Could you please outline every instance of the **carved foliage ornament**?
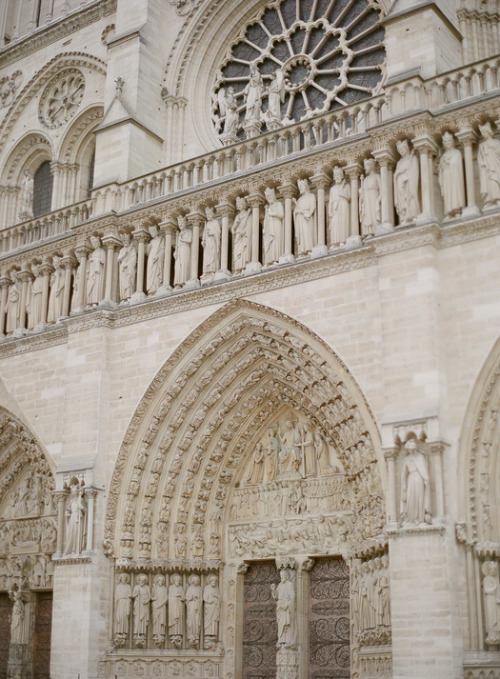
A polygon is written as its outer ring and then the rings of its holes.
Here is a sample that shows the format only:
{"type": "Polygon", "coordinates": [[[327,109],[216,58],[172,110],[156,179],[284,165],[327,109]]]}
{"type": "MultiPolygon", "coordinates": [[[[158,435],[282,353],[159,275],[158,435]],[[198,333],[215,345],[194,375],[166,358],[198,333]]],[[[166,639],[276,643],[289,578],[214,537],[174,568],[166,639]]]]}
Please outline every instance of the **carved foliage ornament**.
{"type": "Polygon", "coordinates": [[[212,112],[215,126],[224,143],[232,143],[239,139],[256,135],[264,122],[269,130],[371,97],[381,83],[385,51],[383,46],[384,30],[379,24],[379,12],[365,0],[350,0],[347,4],[306,0],[283,0],[266,9],[242,31],[219,70],[214,89],[212,112]]]}
{"type": "Polygon", "coordinates": [[[84,96],[85,84],[85,80],[83,74],[79,70],[71,68],[58,73],[47,85],[40,99],[39,112],[39,118],[42,124],[47,127],[52,129],[60,127],[71,119],[75,114],[84,96]]]}
{"type": "Polygon", "coordinates": [[[6,76],[0,79],[0,108],[4,108],[10,106],[14,99],[16,91],[19,87],[22,80],[22,72],[18,69],[10,76],[6,76]]]}

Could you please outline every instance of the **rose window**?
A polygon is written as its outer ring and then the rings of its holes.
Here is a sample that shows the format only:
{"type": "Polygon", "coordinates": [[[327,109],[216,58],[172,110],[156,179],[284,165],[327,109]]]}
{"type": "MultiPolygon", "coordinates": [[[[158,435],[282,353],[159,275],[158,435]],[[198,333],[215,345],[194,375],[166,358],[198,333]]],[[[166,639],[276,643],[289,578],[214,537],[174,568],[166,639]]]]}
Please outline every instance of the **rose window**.
{"type": "Polygon", "coordinates": [[[247,26],[233,45],[219,70],[214,90],[212,113],[216,129],[225,145],[256,135],[267,129],[272,130],[330,110],[353,104],[374,94],[382,82],[385,54],[383,42],[384,34],[376,4],[365,0],[284,0],[265,9],[258,18],[247,26]]]}
{"type": "Polygon", "coordinates": [[[39,117],[41,121],[46,127],[53,128],[60,127],[74,116],[83,98],[85,87],[85,82],[83,74],[79,71],[75,69],[71,69],[57,75],[49,84],[46,88],[41,98],[39,110],[39,117]]]}

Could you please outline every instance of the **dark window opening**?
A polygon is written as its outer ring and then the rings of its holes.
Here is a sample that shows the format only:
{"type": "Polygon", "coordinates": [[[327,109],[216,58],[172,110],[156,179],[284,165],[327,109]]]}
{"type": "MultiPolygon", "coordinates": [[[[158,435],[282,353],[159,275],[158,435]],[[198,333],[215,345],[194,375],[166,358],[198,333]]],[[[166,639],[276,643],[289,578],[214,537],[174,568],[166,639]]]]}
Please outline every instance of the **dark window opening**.
{"type": "Polygon", "coordinates": [[[49,161],[46,161],[40,165],[34,176],[34,190],[33,213],[35,217],[48,213],[51,209],[53,181],[53,178],[49,161]]]}

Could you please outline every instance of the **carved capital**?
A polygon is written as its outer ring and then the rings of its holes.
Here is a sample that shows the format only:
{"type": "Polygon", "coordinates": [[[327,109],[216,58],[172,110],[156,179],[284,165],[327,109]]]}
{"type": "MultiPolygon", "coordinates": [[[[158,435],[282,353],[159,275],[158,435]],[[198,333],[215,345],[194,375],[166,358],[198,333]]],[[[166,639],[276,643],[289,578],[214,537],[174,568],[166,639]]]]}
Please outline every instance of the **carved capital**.
{"type": "Polygon", "coordinates": [[[218,215],[222,217],[227,217],[229,218],[234,215],[235,209],[232,203],[228,201],[224,201],[216,206],[216,210],[218,215]]]}
{"type": "Polygon", "coordinates": [[[246,197],[246,199],[248,204],[252,207],[259,207],[265,203],[265,198],[261,191],[255,191],[246,197]]]}
{"type": "Polygon", "coordinates": [[[75,254],[79,262],[80,262],[82,258],[88,256],[88,255],[92,250],[92,249],[88,243],[81,243],[83,244],[78,244],[75,248],[75,254]]]}
{"type": "Polygon", "coordinates": [[[165,233],[165,234],[169,233],[170,235],[174,235],[177,230],[177,220],[172,217],[167,217],[166,219],[158,224],[159,229],[165,233]]]}
{"type": "Polygon", "coordinates": [[[132,235],[137,242],[140,243],[146,243],[150,240],[150,236],[145,226],[141,226],[133,231],[132,235]]]}
{"type": "Polygon", "coordinates": [[[282,198],[293,198],[297,193],[297,189],[295,185],[291,183],[286,183],[279,187],[279,193],[282,198]]]}
{"type": "Polygon", "coordinates": [[[426,153],[430,155],[435,155],[438,153],[439,147],[434,138],[426,134],[412,139],[412,144],[414,148],[420,153],[426,153]]]}
{"type": "Polygon", "coordinates": [[[358,178],[362,171],[362,169],[361,165],[357,162],[354,162],[347,165],[343,168],[345,173],[349,179],[358,178]]]}
{"type": "Polygon", "coordinates": [[[311,182],[316,188],[327,188],[331,182],[331,180],[326,173],[321,172],[309,178],[311,182]]]}

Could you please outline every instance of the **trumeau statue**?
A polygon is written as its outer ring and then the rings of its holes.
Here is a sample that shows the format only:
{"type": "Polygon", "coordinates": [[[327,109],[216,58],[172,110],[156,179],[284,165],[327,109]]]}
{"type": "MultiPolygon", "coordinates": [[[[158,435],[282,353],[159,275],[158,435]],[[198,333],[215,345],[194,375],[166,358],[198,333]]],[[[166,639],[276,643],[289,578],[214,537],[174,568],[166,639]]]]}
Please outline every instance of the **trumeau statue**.
{"type": "Polygon", "coordinates": [[[359,194],[359,211],[362,237],[369,236],[374,234],[377,226],[381,223],[381,179],[376,170],[376,161],[372,158],[368,158],[364,160],[364,167],[365,175],[361,179],[359,194]]]}
{"type": "Polygon", "coordinates": [[[297,183],[300,194],[299,198],[295,202],[294,215],[295,233],[297,244],[297,251],[299,255],[308,253],[313,249],[315,242],[315,226],[316,198],[314,194],[310,191],[309,184],[307,179],[299,179],[297,183]]]}
{"type": "Polygon", "coordinates": [[[172,583],[169,587],[168,598],[168,630],[170,641],[175,648],[181,648],[184,631],[184,609],[185,595],[181,576],[175,573],[172,577],[172,583]]]}
{"type": "Polygon", "coordinates": [[[486,561],[482,564],[483,582],[483,593],[486,641],[486,645],[496,645],[500,644],[500,594],[498,570],[498,564],[492,561],[486,561]]]}
{"type": "Polygon", "coordinates": [[[191,242],[192,244],[192,230],[188,228],[185,216],[178,216],[178,223],[179,229],[176,235],[176,243],[174,255],[175,262],[174,273],[174,285],[179,288],[188,281],[190,276],[191,242]]]}
{"type": "Polygon", "coordinates": [[[420,212],[419,193],[419,162],[417,156],[411,151],[407,140],[401,140],[396,143],[397,150],[401,157],[396,166],[394,174],[394,202],[397,214],[401,225],[413,222],[420,212]]]}
{"type": "Polygon", "coordinates": [[[248,205],[245,197],[236,197],[236,204],[237,212],[231,229],[233,237],[233,271],[237,273],[241,272],[250,261],[251,251],[252,212],[248,205]]]}
{"type": "Polygon", "coordinates": [[[126,573],[121,573],[118,578],[118,582],[115,589],[115,613],[114,617],[115,625],[115,646],[122,646],[125,642],[128,636],[129,630],[130,617],[132,598],[132,589],[130,583],[130,576],[126,573]]]}
{"type": "Polygon", "coordinates": [[[147,261],[146,288],[148,295],[155,295],[162,283],[163,275],[164,254],[165,250],[164,238],[159,233],[157,225],[152,225],[148,228],[151,239],[147,247],[147,261]]]}
{"type": "Polygon", "coordinates": [[[202,589],[200,583],[200,579],[198,575],[194,574],[189,577],[185,596],[186,598],[186,627],[188,644],[192,647],[197,647],[199,644],[201,629],[202,603],[202,589]]]}
{"type": "Polygon", "coordinates": [[[134,588],[132,595],[134,602],[134,640],[137,647],[144,647],[146,641],[146,637],[149,624],[149,607],[151,599],[150,589],[148,583],[148,576],[143,573],[138,575],[138,581],[134,588]]]}
{"type": "Polygon", "coordinates": [[[166,623],[168,592],[164,575],[158,574],[155,579],[152,594],[152,628],[154,641],[157,646],[161,646],[165,640],[166,628],[166,623]]]}
{"type": "Polygon", "coordinates": [[[500,201],[500,141],[495,138],[490,122],[486,122],[484,125],[480,125],[479,129],[483,139],[479,144],[478,153],[478,160],[480,175],[480,190],[485,206],[490,206],[500,201]]]}
{"type": "Polygon", "coordinates": [[[19,590],[14,590],[8,593],[13,602],[10,630],[10,644],[27,644],[26,623],[26,606],[22,594],[19,590]]]}
{"type": "Polygon", "coordinates": [[[264,261],[264,265],[270,265],[277,262],[282,252],[283,245],[284,213],[284,209],[283,205],[276,197],[275,189],[269,187],[265,189],[265,195],[267,203],[265,209],[265,213],[263,227],[264,261]]]}
{"type": "Polygon", "coordinates": [[[406,454],[402,464],[401,483],[401,517],[403,523],[423,523],[429,511],[429,478],[426,458],[423,453],[419,450],[418,445],[415,439],[411,438],[406,442],[405,447],[406,454]]]}
{"type": "Polygon", "coordinates": [[[50,280],[50,290],[47,319],[49,323],[55,323],[63,315],[65,278],[65,272],[61,265],[61,258],[58,256],[53,256],[53,262],[54,270],[51,275],[50,280]]]}
{"type": "Polygon", "coordinates": [[[127,301],[131,297],[135,290],[136,273],[137,263],[137,251],[134,243],[132,242],[129,234],[125,232],[121,236],[123,246],[120,250],[118,256],[119,275],[120,301],[127,301]]]}
{"type": "Polygon", "coordinates": [[[221,608],[221,598],[218,583],[217,576],[213,575],[209,575],[203,591],[204,613],[204,645],[205,649],[209,649],[213,647],[218,638],[219,625],[221,608]]]}
{"type": "Polygon", "coordinates": [[[277,587],[273,583],[271,586],[271,593],[276,602],[276,612],[278,628],[278,637],[277,646],[280,648],[295,649],[297,645],[297,623],[296,600],[295,588],[288,570],[283,569],[279,572],[281,581],[277,587]]]}
{"type": "Polygon", "coordinates": [[[333,170],[333,176],[334,182],[330,190],[328,210],[329,217],[330,241],[330,245],[338,245],[346,242],[349,235],[351,190],[350,186],[346,181],[343,168],[336,166],[333,170]]]}
{"type": "Polygon", "coordinates": [[[86,288],[87,304],[90,306],[97,306],[103,300],[104,296],[105,276],[104,276],[106,256],[105,251],[101,246],[100,238],[96,236],[91,236],[90,241],[93,251],[90,253],[87,266],[87,281],[86,288]]]}
{"type": "Polygon", "coordinates": [[[459,149],[455,148],[455,139],[452,133],[444,132],[442,139],[444,150],[439,162],[438,173],[439,183],[444,204],[444,212],[446,216],[451,217],[460,213],[465,206],[465,189],[463,163],[462,155],[459,149]]]}
{"type": "Polygon", "coordinates": [[[33,219],[34,180],[33,176],[29,170],[25,168],[19,198],[19,219],[22,221],[33,219]]]}
{"type": "Polygon", "coordinates": [[[203,231],[202,239],[203,255],[203,264],[202,268],[203,274],[213,274],[219,269],[220,257],[221,226],[219,221],[215,216],[215,210],[211,207],[207,207],[205,212],[207,219],[203,231]]]}

